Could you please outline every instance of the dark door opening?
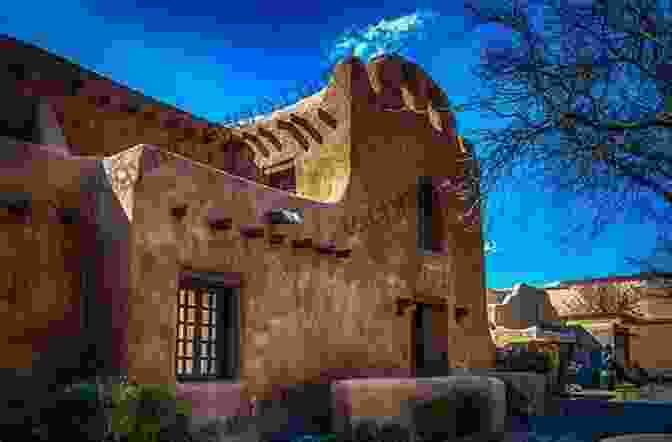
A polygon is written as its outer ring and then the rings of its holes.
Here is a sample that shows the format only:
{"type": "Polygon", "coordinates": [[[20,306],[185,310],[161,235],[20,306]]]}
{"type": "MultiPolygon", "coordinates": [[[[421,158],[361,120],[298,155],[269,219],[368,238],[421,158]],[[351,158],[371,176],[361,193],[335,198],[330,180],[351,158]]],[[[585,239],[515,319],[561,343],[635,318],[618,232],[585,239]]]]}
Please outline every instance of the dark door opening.
{"type": "Polygon", "coordinates": [[[447,347],[447,333],[446,310],[440,306],[434,306],[427,304],[418,303],[414,313],[412,334],[414,350],[413,352],[414,376],[419,377],[444,376],[449,374],[447,347]]]}
{"type": "Polygon", "coordinates": [[[615,334],[614,339],[614,354],[615,358],[622,366],[626,367],[630,367],[630,356],[629,352],[630,342],[630,338],[628,334],[620,331],[615,334]]]}

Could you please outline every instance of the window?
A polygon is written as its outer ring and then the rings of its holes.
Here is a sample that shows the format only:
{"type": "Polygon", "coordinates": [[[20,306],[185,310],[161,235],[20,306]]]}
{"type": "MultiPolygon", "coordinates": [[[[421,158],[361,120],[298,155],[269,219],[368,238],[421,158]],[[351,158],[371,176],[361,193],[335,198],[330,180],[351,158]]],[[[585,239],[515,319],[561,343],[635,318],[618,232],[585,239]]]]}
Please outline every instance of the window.
{"type": "Polygon", "coordinates": [[[0,136],[16,139],[26,142],[33,143],[37,143],[38,139],[36,119],[36,101],[28,97],[20,97],[16,94],[11,92],[3,91],[6,100],[0,111],[0,136]]]}
{"type": "Polygon", "coordinates": [[[238,299],[236,289],[224,288],[203,280],[189,279],[187,283],[182,283],[178,292],[177,344],[176,353],[176,373],[178,380],[234,379],[237,375],[238,363],[239,330],[238,323],[238,299]]]}
{"type": "Polygon", "coordinates": [[[0,67],[0,94],[3,98],[3,104],[0,110],[0,137],[4,137],[16,139],[27,142],[35,143],[38,135],[37,130],[36,106],[38,101],[36,98],[24,96],[17,92],[18,87],[17,82],[26,79],[26,68],[21,64],[7,64],[4,68],[0,67]]]}
{"type": "Polygon", "coordinates": [[[434,181],[432,177],[423,176],[418,177],[417,192],[417,228],[418,248],[423,252],[444,252],[443,242],[445,232],[444,221],[438,192],[435,192],[434,181]]]}
{"type": "Polygon", "coordinates": [[[296,192],[296,176],[294,167],[290,167],[282,171],[280,171],[270,174],[269,179],[269,186],[277,188],[290,192],[296,192]]]}

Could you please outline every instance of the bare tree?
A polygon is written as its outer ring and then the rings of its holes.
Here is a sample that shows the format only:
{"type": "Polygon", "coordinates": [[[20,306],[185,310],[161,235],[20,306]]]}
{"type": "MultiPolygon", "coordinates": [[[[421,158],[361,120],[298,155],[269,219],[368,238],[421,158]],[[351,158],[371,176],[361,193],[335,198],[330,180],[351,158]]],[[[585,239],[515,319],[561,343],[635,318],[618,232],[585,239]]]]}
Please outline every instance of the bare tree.
{"type": "Polygon", "coordinates": [[[617,314],[621,313],[632,314],[638,316],[642,315],[639,303],[643,296],[643,289],[632,284],[620,284],[600,285],[597,284],[593,285],[575,287],[571,289],[566,301],[560,306],[561,313],[565,314],[572,313],[610,313],[617,314]]]}
{"type": "MultiPolygon", "coordinates": [[[[467,11],[483,24],[497,24],[511,32],[508,45],[484,48],[482,61],[472,72],[481,80],[482,88],[469,102],[455,107],[456,110],[477,110],[484,116],[504,119],[508,124],[503,128],[466,131],[478,146],[482,196],[518,172],[537,179],[542,186],[573,196],[573,202],[593,210],[592,225],[580,224],[570,232],[570,236],[589,227],[593,238],[608,224],[622,217],[653,222],[666,231],[672,216],[672,155],[668,146],[672,140],[672,23],[656,0],[543,0],[543,30],[536,29],[532,24],[529,5],[524,1],[498,2],[496,9],[481,7],[475,2],[467,2],[467,11]]],[[[672,242],[666,242],[668,252],[672,252],[672,242]]]]}

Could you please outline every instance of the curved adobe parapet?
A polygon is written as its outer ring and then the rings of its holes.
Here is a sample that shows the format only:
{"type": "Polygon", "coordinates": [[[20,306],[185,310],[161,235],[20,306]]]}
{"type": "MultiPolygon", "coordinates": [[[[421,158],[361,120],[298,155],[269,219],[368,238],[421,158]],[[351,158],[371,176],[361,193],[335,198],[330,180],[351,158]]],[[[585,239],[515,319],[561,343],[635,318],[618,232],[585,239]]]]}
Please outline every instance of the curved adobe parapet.
{"type": "Polygon", "coordinates": [[[341,201],[349,182],[353,119],[360,128],[367,125],[366,112],[413,112],[426,118],[438,132],[455,133],[452,113],[442,111],[447,105],[447,97],[430,77],[415,64],[396,56],[377,57],[366,65],[358,58],[350,57],[335,66],[330,84],[319,92],[240,129],[229,128],[197,118],[179,109],[146,96],[130,88],[32,45],[6,36],[0,36],[0,47],[3,52],[3,63],[11,69],[18,94],[45,98],[55,113],[70,151],[76,155],[110,156],[139,144],[152,144],[216,168],[237,174],[244,168],[246,177],[261,181],[263,172],[271,172],[294,165],[297,175],[297,193],[305,197],[325,201],[341,201]]]}
{"type": "Polygon", "coordinates": [[[418,65],[395,55],[374,58],[366,65],[357,57],[348,57],[336,65],[329,85],[314,95],[307,97],[293,105],[272,113],[234,131],[241,137],[255,154],[255,162],[259,168],[268,172],[294,166],[296,171],[297,193],[308,198],[329,202],[341,201],[350,182],[351,168],[353,118],[359,128],[367,125],[367,114],[379,112],[408,112],[426,118],[436,132],[448,135],[447,141],[457,144],[453,112],[448,111],[449,101],[445,93],[418,65]]]}
{"type": "Polygon", "coordinates": [[[453,113],[448,110],[450,103],[446,94],[420,66],[397,55],[385,55],[374,58],[368,63],[367,68],[372,86],[375,91],[377,107],[381,110],[407,110],[425,114],[434,128],[439,131],[448,131],[455,134],[455,122],[453,113]]]}

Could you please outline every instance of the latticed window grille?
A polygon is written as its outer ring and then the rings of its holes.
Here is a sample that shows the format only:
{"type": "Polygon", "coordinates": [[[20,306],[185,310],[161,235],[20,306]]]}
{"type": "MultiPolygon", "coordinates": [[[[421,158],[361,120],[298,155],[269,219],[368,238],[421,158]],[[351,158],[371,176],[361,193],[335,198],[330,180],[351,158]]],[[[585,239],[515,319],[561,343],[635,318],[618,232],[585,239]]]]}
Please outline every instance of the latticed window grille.
{"type": "Polygon", "coordinates": [[[238,341],[237,301],[232,290],[219,287],[209,287],[205,284],[181,285],[177,295],[178,315],[177,321],[176,372],[178,379],[234,378],[237,370],[237,351],[238,341]]]}

